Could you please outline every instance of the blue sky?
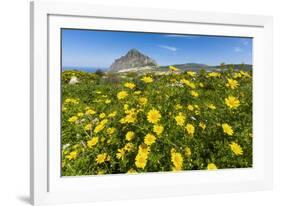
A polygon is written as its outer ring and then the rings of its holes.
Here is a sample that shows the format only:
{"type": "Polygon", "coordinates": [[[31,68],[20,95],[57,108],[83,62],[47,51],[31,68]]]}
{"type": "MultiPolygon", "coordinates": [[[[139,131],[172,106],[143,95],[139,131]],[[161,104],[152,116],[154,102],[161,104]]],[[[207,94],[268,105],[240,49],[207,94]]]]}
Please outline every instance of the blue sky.
{"type": "Polygon", "coordinates": [[[126,54],[130,49],[135,48],[144,54],[154,59],[160,65],[166,65],[188,63],[201,63],[211,65],[218,65],[223,62],[227,64],[232,64],[241,63],[252,64],[252,38],[212,36],[188,35],[162,34],[152,33],[123,32],[88,30],[82,30],[62,29],[62,67],[81,67],[108,68],[116,58],[126,54]]]}

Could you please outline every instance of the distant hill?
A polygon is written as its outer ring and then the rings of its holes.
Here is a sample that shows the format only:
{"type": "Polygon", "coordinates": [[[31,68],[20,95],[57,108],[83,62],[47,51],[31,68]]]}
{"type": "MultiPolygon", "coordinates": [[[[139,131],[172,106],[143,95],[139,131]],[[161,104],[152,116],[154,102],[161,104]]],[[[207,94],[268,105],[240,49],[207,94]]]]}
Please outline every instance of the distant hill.
{"type": "MultiPolygon", "coordinates": [[[[220,65],[214,66],[210,66],[205,64],[191,63],[188,63],[184,64],[179,64],[171,65],[177,67],[179,69],[184,71],[186,70],[190,70],[199,71],[200,69],[211,70],[215,70],[220,69],[223,67],[220,65]]],[[[252,69],[252,65],[248,64],[226,64],[225,63],[224,68],[233,68],[235,70],[250,70],[252,69]]],[[[160,68],[164,69],[165,70],[169,69],[169,66],[161,66],[160,68]]]]}
{"type": "Polygon", "coordinates": [[[143,54],[136,49],[132,49],[128,51],[128,52],[125,56],[119,57],[121,58],[116,59],[110,67],[110,71],[118,72],[127,71],[134,68],[150,66],[154,67],[158,65],[157,64],[156,61],[149,57],[143,54]]]}
{"type": "MultiPolygon", "coordinates": [[[[248,64],[225,64],[224,67],[227,68],[233,68],[235,70],[252,70],[252,65],[248,64]]],[[[219,66],[216,66],[212,68],[221,68],[220,64],[219,66]]]]}
{"type": "MultiPolygon", "coordinates": [[[[125,56],[122,56],[114,61],[110,67],[108,71],[111,72],[116,72],[120,73],[127,72],[135,72],[139,73],[156,72],[167,72],[169,71],[169,67],[170,65],[165,66],[161,66],[157,65],[156,61],[149,57],[143,54],[136,49],[130,49],[125,56]]],[[[222,68],[232,68],[235,70],[241,69],[244,70],[250,70],[252,69],[252,65],[248,64],[229,64],[214,66],[210,66],[206,64],[194,63],[187,63],[183,64],[177,64],[171,65],[177,67],[180,71],[184,71],[188,70],[199,71],[200,69],[204,69],[208,71],[218,70],[222,68]]]]}

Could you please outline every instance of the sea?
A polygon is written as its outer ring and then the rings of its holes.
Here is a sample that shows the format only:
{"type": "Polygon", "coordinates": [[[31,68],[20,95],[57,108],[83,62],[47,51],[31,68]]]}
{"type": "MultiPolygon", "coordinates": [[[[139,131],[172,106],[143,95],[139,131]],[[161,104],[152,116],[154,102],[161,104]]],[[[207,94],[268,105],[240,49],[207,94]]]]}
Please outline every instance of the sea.
{"type": "Polygon", "coordinates": [[[108,68],[96,67],[82,67],[78,66],[80,67],[74,66],[66,66],[62,68],[62,71],[71,70],[77,70],[87,72],[91,72],[93,73],[97,71],[97,70],[101,70],[105,72],[106,70],[107,72],[108,68]]]}

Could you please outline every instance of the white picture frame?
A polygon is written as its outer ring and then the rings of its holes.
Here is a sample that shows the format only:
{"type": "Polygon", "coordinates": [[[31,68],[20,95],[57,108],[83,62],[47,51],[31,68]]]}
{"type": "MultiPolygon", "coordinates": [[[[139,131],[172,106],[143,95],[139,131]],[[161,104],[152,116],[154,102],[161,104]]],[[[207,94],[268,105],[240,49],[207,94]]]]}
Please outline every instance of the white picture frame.
{"type": "Polygon", "coordinates": [[[30,188],[31,200],[34,205],[53,203],[87,202],[94,201],[126,199],[171,196],[177,196],[193,194],[205,194],[227,192],[240,192],[272,189],[273,180],[272,169],[273,158],[272,154],[273,142],[273,90],[272,17],[248,15],[202,12],[180,11],[157,9],[145,9],[121,7],[115,7],[78,3],[63,3],[44,1],[33,1],[31,5],[31,121],[31,179],[30,188]],[[60,81],[60,43],[59,30],[64,27],[71,28],[84,28],[91,29],[94,25],[100,29],[132,31],[164,32],[171,33],[171,29],[177,33],[241,36],[249,36],[254,37],[254,57],[253,97],[254,151],[253,168],[247,169],[234,169],[211,171],[192,171],[176,173],[155,173],[131,175],[113,175],[82,177],[60,177],[60,139],[59,135],[60,125],[60,81]]]}

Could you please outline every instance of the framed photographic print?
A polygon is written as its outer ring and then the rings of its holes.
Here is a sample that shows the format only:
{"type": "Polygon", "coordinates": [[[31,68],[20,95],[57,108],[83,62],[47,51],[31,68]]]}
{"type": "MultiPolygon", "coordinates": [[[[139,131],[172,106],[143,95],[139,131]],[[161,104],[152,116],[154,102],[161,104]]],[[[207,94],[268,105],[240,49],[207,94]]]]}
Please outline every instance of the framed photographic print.
{"type": "Polygon", "coordinates": [[[270,189],[272,185],[272,100],[272,17],[261,16],[166,10],[113,7],[87,4],[63,3],[54,3],[46,1],[31,2],[31,182],[31,197],[33,204],[61,203],[172,196],[226,192],[238,192],[270,189]]]}

